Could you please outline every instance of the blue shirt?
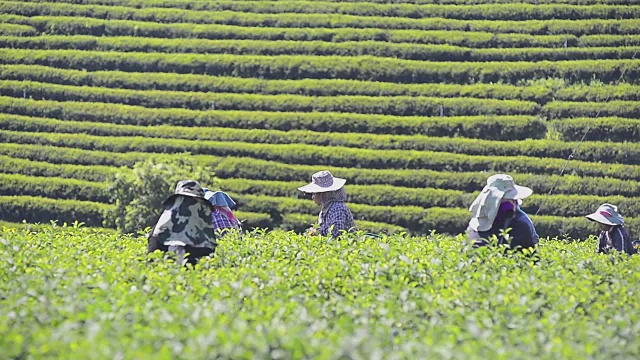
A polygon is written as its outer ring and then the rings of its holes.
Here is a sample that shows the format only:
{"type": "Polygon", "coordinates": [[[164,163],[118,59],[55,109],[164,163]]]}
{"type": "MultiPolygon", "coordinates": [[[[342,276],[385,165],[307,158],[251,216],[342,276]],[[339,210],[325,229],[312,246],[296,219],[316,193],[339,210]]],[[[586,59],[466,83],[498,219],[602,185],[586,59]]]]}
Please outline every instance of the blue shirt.
{"type": "MultiPolygon", "coordinates": [[[[499,244],[506,244],[512,249],[534,248],[539,243],[539,237],[532,221],[519,207],[515,213],[499,214],[494,221],[492,228],[487,231],[482,231],[478,233],[482,239],[490,239],[494,234],[498,239],[499,244]],[[509,240],[500,234],[508,228],[512,228],[508,233],[509,240]]],[[[476,246],[483,246],[488,245],[488,241],[481,241],[476,243],[476,246]]]]}

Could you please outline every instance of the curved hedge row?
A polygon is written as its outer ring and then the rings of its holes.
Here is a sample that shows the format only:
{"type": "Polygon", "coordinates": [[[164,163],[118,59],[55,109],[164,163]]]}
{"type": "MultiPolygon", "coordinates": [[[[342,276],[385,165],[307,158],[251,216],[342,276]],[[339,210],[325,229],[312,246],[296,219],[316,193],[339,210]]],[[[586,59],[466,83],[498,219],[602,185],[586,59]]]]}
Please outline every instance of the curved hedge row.
{"type": "Polygon", "coordinates": [[[435,18],[412,19],[408,18],[375,16],[359,16],[340,14],[292,14],[288,13],[274,14],[245,13],[230,11],[207,12],[172,9],[140,9],[112,6],[79,5],[44,3],[21,3],[6,1],[0,3],[0,13],[28,16],[48,15],[53,16],[78,16],[117,20],[136,20],[167,23],[220,24],[250,26],[294,28],[366,28],[482,31],[500,33],[559,34],[581,35],[586,34],[640,34],[640,19],[585,19],[567,20],[563,19],[539,20],[504,20],[500,18],[494,21],[435,18]]]}
{"type": "Polygon", "coordinates": [[[37,34],[36,29],[31,26],[27,25],[16,24],[0,23],[0,35],[10,38],[16,36],[34,36],[37,34]]]}
{"type": "MultiPolygon", "coordinates": [[[[423,169],[415,170],[350,168],[321,165],[299,165],[287,164],[255,159],[226,157],[215,165],[216,176],[222,178],[262,179],[275,181],[298,182],[308,181],[312,173],[325,169],[331,170],[334,175],[348,179],[348,184],[363,185],[389,185],[401,187],[420,188],[443,188],[470,193],[482,189],[491,172],[482,170],[475,172],[445,172],[423,169]]],[[[600,196],[613,196],[617,195],[633,197],[640,197],[640,183],[636,179],[630,180],[596,177],[581,177],[572,175],[568,172],[563,176],[555,175],[560,172],[560,167],[554,175],[532,174],[527,174],[519,172],[511,172],[517,183],[534,188],[539,194],[551,192],[555,194],[590,194],[600,196]]]]}
{"type": "Polygon", "coordinates": [[[83,180],[93,182],[103,182],[115,175],[120,169],[115,167],[98,165],[88,165],[55,164],[48,161],[36,161],[20,158],[15,158],[4,155],[0,155],[0,173],[7,174],[20,174],[39,177],[57,177],[61,178],[83,180]]]}
{"type": "Polygon", "coordinates": [[[100,182],[91,182],[75,179],[51,177],[52,176],[41,177],[37,177],[20,174],[0,174],[0,193],[5,195],[35,196],[59,199],[67,199],[105,203],[109,202],[109,196],[106,192],[107,187],[106,183],[100,182]]]}
{"type": "MultiPolygon", "coordinates": [[[[441,188],[471,193],[484,187],[488,174],[484,172],[443,172],[428,170],[366,169],[330,167],[319,165],[292,165],[254,159],[228,157],[215,161],[209,160],[209,164],[213,166],[217,177],[224,179],[242,178],[247,179],[261,178],[273,182],[305,182],[311,174],[325,168],[330,169],[333,173],[348,179],[349,184],[370,186],[381,185],[410,188],[441,188]]],[[[121,169],[111,166],[54,164],[47,162],[47,158],[39,157],[42,161],[26,160],[31,158],[37,159],[37,146],[5,144],[0,148],[2,153],[7,153],[27,158],[13,158],[0,155],[0,173],[58,177],[100,182],[105,180],[121,169]],[[12,147],[15,151],[9,151],[12,147]]],[[[604,181],[598,177],[594,178],[586,177],[512,173],[518,183],[531,187],[539,194],[548,193],[554,183],[553,194],[591,194],[597,196],[615,196],[640,197],[640,182],[608,178],[604,181]]],[[[46,147],[42,150],[53,159],[74,161],[67,155],[70,151],[89,160],[101,152],[50,147],[46,147]]],[[[294,197],[295,189],[288,189],[284,193],[294,197]]]]}
{"type": "MultiPolygon", "coordinates": [[[[164,126],[149,127],[67,121],[0,114],[0,129],[22,132],[81,134],[101,136],[134,137],[148,138],[150,146],[156,148],[161,139],[167,139],[166,144],[170,149],[180,149],[182,144],[185,151],[191,151],[196,154],[208,154],[221,142],[238,142],[254,144],[301,144],[384,150],[409,150],[460,153],[472,155],[517,156],[525,155],[534,157],[567,158],[578,144],[564,141],[544,140],[499,141],[476,139],[457,138],[396,135],[347,133],[323,133],[301,130],[282,131],[253,129],[249,130],[226,128],[199,128],[164,126]],[[193,150],[189,150],[190,142],[184,140],[197,140],[199,144],[191,146],[193,150]]],[[[640,160],[636,158],[640,151],[640,145],[632,144],[608,144],[600,142],[584,142],[576,159],[631,164],[640,164],[640,160]]],[[[170,152],[171,150],[155,150],[161,152],[170,152]]]]}
{"type": "Polygon", "coordinates": [[[403,4],[368,4],[364,7],[360,4],[310,1],[280,2],[269,1],[261,2],[226,1],[202,2],[192,10],[152,8],[140,10],[111,3],[106,6],[94,5],[94,1],[78,2],[88,9],[76,9],[80,6],[63,3],[38,3],[19,6],[21,4],[7,1],[6,10],[29,16],[38,8],[37,14],[70,15],[92,11],[94,15],[103,16],[105,7],[111,9],[109,16],[113,18],[113,13],[130,18],[142,18],[149,20],[168,22],[179,22],[178,19],[193,22],[207,22],[207,17],[214,16],[218,12],[228,11],[252,14],[337,14],[372,17],[389,17],[414,19],[431,18],[445,18],[464,20],[528,20],[565,19],[570,20],[593,19],[632,19],[640,17],[640,6],[580,5],[551,4],[547,5],[519,4],[493,4],[464,6],[432,4],[425,5],[403,4]]]}
{"type": "MultiPolygon", "coordinates": [[[[184,9],[189,10],[206,10],[211,8],[210,4],[206,2],[187,2],[176,0],[71,0],[36,0],[33,2],[52,2],[71,3],[91,5],[96,5],[125,6],[137,8],[147,8],[151,7],[184,9]]],[[[447,5],[473,5],[512,4],[514,0],[392,0],[366,0],[367,3],[381,4],[382,5],[391,3],[398,4],[430,5],[434,4],[447,5]]],[[[539,5],[554,5],[558,4],[573,5],[629,5],[631,0],[518,0],[519,3],[539,5]]],[[[318,3],[361,3],[363,0],[322,0],[318,3]]],[[[278,0],[284,3],[296,3],[301,0],[278,0]]],[[[257,0],[244,0],[250,2],[257,0]]]]}
{"type": "Polygon", "coordinates": [[[104,87],[137,90],[160,90],[200,92],[263,94],[294,94],[312,96],[359,95],[368,96],[416,96],[439,97],[463,97],[534,101],[541,104],[554,100],[582,101],[631,100],[640,101],[640,86],[624,83],[613,85],[601,84],[597,86],[589,86],[582,84],[559,86],[552,81],[542,81],[520,86],[505,84],[488,84],[480,83],[469,85],[433,83],[423,84],[404,84],[332,79],[272,80],[253,78],[244,78],[187,74],[157,73],[144,73],[113,71],[99,71],[91,72],[34,65],[21,65],[0,65],[0,79],[9,80],[26,80],[65,85],[104,87]]]}
{"type": "MultiPolygon", "coordinates": [[[[380,206],[416,206],[424,208],[438,207],[463,208],[470,206],[481,187],[472,193],[446,189],[424,188],[412,188],[383,185],[351,185],[347,184],[346,189],[350,203],[380,206]]],[[[616,204],[625,215],[636,217],[640,215],[640,197],[633,197],[615,196],[603,197],[591,195],[555,195],[551,196],[534,194],[523,203],[522,207],[526,212],[534,214],[540,209],[542,215],[567,216],[579,217],[591,213],[597,209],[599,205],[605,202],[616,204]]],[[[304,182],[288,182],[242,179],[233,178],[220,180],[220,189],[244,195],[262,195],[274,197],[291,197],[297,195],[297,187],[304,185],[304,182]]]]}
{"type": "Polygon", "coordinates": [[[0,217],[3,221],[16,222],[21,222],[24,220],[31,223],[48,223],[55,220],[71,224],[76,221],[83,222],[88,226],[93,227],[103,227],[103,213],[113,206],[94,202],[73,200],[50,199],[48,198],[29,196],[0,196],[0,217]]]}
{"type": "MultiPolygon", "coordinates": [[[[183,39],[187,38],[221,40],[235,40],[239,39],[268,40],[326,41],[336,43],[351,41],[382,41],[392,43],[435,44],[446,44],[479,48],[504,47],[548,47],[555,48],[564,47],[565,43],[568,47],[582,46],[577,36],[568,34],[548,35],[538,35],[456,30],[418,30],[359,28],[275,28],[260,26],[244,26],[209,24],[205,25],[182,23],[167,24],[144,21],[118,20],[107,20],[84,17],[76,17],[40,16],[28,17],[16,15],[0,15],[0,21],[34,27],[39,34],[66,35],[118,36],[130,36],[154,38],[183,39]]],[[[612,35],[611,46],[619,44],[621,35],[612,35]]],[[[596,40],[597,46],[607,46],[607,39],[596,40]]]]}
{"type": "Polygon", "coordinates": [[[581,117],[612,116],[631,118],[636,118],[640,117],[640,101],[617,101],[616,100],[603,103],[567,102],[569,101],[556,101],[550,102],[543,106],[540,113],[551,119],[574,117],[581,117]]]}
{"type": "MultiPolygon", "coordinates": [[[[407,201],[423,207],[435,207],[445,205],[449,207],[465,206],[472,201],[474,195],[448,190],[426,189],[405,189],[388,186],[365,186],[349,185],[348,190],[351,201],[377,205],[373,207],[355,204],[351,205],[362,218],[385,216],[385,208],[380,209],[379,205],[393,206],[396,212],[390,215],[393,221],[423,233],[425,229],[414,228],[421,225],[419,209],[406,205],[407,201]],[[399,214],[405,212],[405,217],[399,214]]],[[[278,223],[285,212],[312,212],[316,209],[310,201],[281,198],[270,198],[274,195],[283,196],[295,189],[301,183],[272,183],[260,181],[230,179],[222,181],[221,188],[234,193],[240,192],[244,194],[235,196],[244,207],[264,212],[276,202],[283,206],[272,208],[270,215],[278,223]],[[267,194],[272,196],[256,198],[245,194],[267,194]]],[[[35,178],[21,175],[0,175],[3,180],[3,194],[44,195],[48,197],[67,198],[75,196],[69,192],[78,191],[90,200],[104,200],[104,185],[99,183],[89,183],[66,179],[35,178]]],[[[603,199],[595,196],[566,196],[558,195],[551,197],[534,195],[523,204],[525,210],[534,213],[539,206],[543,206],[543,213],[564,216],[579,216],[592,211],[603,201],[613,202],[619,206],[625,214],[636,214],[632,211],[638,208],[640,199],[635,198],[612,197],[603,199]]],[[[82,222],[87,220],[79,218],[82,222]]]]}
{"type": "Polygon", "coordinates": [[[118,20],[105,20],[86,17],[50,16],[35,16],[0,15],[0,21],[18,25],[25,25],[33,28],[33,34],[111,36],[131,36],[153,38],[183,39],[187,38],[221,40],[268,40],[327,41],[336,43],[350,41],[382,41],[392,43],[445,44],[478,48],[516,48],[539,47],[559,48],[564,47],[595,47],[640,46],[640,36],[633,34],[620,35],[614,34],[598,34],[578,36],[566,33],[565,29],[555,30],[560,34],[540,35],[521,33],[498,33],[486,31],[446,30],[419,30],[360,28],[275,28],[261,26],[245,26],[210,24],[205,25],[184,23],[165,24],[146,21],[118,20]]]}
{"type": "Polygon", "coordinates": [[[523,101],[465,98],[440,98],[403,96],[391,97],[348,96],[316,97],[289,94],[283,95],[260,95],[162,91],[150,90],[146,91],[52,84],[24,81],[5,80],[0,82],[0,95],[18,97],[27,96],[34,99],[45,99],[64,102],[71,101],[106,103],[119,103],[154,108],[187,108],[193,110],[231,110],[293,112],[329,112],[396,115],[401,116],[437,116],[442,109],[448,115],[454,116],[489,115],[531,115],[539,109],[536,103],[523,101]]]}
{"type": "Polygon", "coordinates": [[[640,122],[636,119],[628,119],[612,117],[608,118],[599,118],[595,119],[589,118],[563,119],[553,121],[550,125],[550,129],[559,134],[563,140],[572,141],[580,141],[583,137],[587,141],[602,141],[617,142],[621,140],[632,142],[640,142],[640,122]]]}
{"type": "Polygon", "coordinates": [[[277,56],[231,55],[136,53],[101,52],[72,50],[40,50],[6,49],[0,52],[0,63],[15,64],[43,65],[92,71],[99,70],[115,70],[141,72],[171,72],[274,79],[330,78],[363,80],[404,83],[426,83],[435,82],[456,83],[497,82],[516,83],[523,79],[530,80],[558,77],[570,82],[581,81],[590,82],[596,73],[600,81],[613,82],[618,80],[623,70],[627,79],[635,81],[640,77],[640,62],[633,60],[594,60],[523,62],[485,62],[481,63],[431,62],[372,57],[368,56],[350,57],[326,56],[322,57],[306,56],[277,56]]]}
{"type": "Polygon", "coordinates": [[[81,35],[77,36],[58,36],[34,37],[6,36],[0,37],[0,47],[22,49],[66,49],[102,51],[212,54],[267,55],[364,56],[387,57],[410,60],[435,61],[551,61],[593,59],[629,59],[634,57],[640,48],[631,46],[623,47],[557,48],[494,48],[478,49],[448,45],[397,44],[379,41],[355,41],[335,43],[322,41],[224,40],[178,39],[166,39],[131,37],[100,37],[81,35]]]}
{"type": "Polygon", "coordinates": [[[151,109],[142,107],[116,104],[43,101],[0,96],[0,112],[19,115],[54,118],[64,120],[147,126],[154,125],[170,125],[194,127],[224,127],[240,129],[270,129],[287,131],[301,129],[322,132],[348,132],[398,134],[419,134],[431,136],[463,136],[473,138],[512,140],[544,136],[546,126],[541,120],[528,116],[483,116],[461,117],[401,117],[397,116],[329,113],[294,113],[231,111],[197,111],[182,109],[151,109]]]}
{"type": "MultiPolygon", "coordinates": [[[[554,174],[565,165],[565,159],[539,158],[520,156],[485,156],[447,153],[443,152],[397,150],[377,150],[290,144],[277,145],[269,144],[253,144],[236,142],[190,141],[145,138],[141,137],[103,137],[80,134],[29,133],[8,131],[2,131],[0,135],[0,139],[5,142],[46,146],[53,145],[91,150],[111,151],[128,159],[140,156],[134,151],[143,151],[150,154],[165,153],[169,157],[186,152],[203,155],[191,155],[207,163],[214,161],[210,156],[223,157],[250,157],[259,159],[301,164],[315,164],[322,163],[345,167],[409,169],[425,169],[455,171],[497,171],[554,174]]],[[[620,179],[637,179],[640,175],[640,166],[589,162],[575,160],[572,162],[574,174],[590,176],[607,176],[620,179]]],[[[97,164],[105,165],[114,163],[115,158],[110,158],[107,163],[97,161],[97,164]]],[[[605,143],[597,146],[604,151],[609,151],[605,143]]],[[[619,156],[628,157],[630,152],[626,151],[619,156]]],[[[638,161],[638,156],[629,161],[638,161]]]]}

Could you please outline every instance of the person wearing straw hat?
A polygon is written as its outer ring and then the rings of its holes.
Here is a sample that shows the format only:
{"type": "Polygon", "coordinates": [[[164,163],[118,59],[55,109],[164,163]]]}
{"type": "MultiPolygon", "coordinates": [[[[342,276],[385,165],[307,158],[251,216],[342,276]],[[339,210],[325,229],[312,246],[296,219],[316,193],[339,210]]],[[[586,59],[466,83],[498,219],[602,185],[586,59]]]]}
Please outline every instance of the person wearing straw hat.
{"type": "Polygon", "coordinates": [[[624,219],[619,212],[617,206],[606,203],[600,206],[595,212],[586,216],[586,218],[599,224],[600,229],[598,253],[607,253],[612,249],[620,252],[624,252],[631,255],[637,252],[631,240],[630,234],[624,226],[624,219]]]}
{"type": "Polygon", "coordinates": [[[214,206],[214,210],[211,215],[212,224],[215,232],[221,236],[223,236],[231,230],[242,231],[242,223],[236,218],[231,209],[237,204],[231,198],[231,197],[224,192],[220,191],[215,191],[215,192],[205,189],[205,198],[214,206]]]}
{"type": "MultiPolygon", "coordinates": [[[[297,188],[302,192],[312,194],[312,198],[321,208],[318,221],[319,226],[318,231],[320,235],[325,236],[330,235],[336,237],[342,232],[355,230],[355,224],[353,216],[351,212],[345,204],[347,197],[344,187],[346,180],[334,177],[330,171],[320,171],[312,175],[312,180],[310,184],[297,188]]],[[[315,229],[310,229],[311,234],[315,234],[315,229]]]]}
{"type": "Polygon", "coordinates": [[[487,178],[487,184],[471,205],[469,209],[473,215],[466,230],[475,247],[488,245],[490,240],[494,235],[498,240],[498,244],[506,245],[513,249],[535,249],[539,241],[539,237],[531,220],[519,207],[521,200],[530,196],[533,192],[531,188],[516,185],[512,177],[506,174],[497,174],[487,178]]]}
{"type": "Polygon", "coordinates": [[[163,203],[164,210],[158,220],[148,239],[148,253],[158,250],[165,252],[172,252],[178,255],[179,263],[190,263],[194,265],[200,258],[210,255],[214,252],[217,245],[216,239],[211,221],[211,214],[214,209],[212,205],[206,200],[204,191],[198,182],[193,180],[184,180],[178,182],[174,192],[163,203]]]}

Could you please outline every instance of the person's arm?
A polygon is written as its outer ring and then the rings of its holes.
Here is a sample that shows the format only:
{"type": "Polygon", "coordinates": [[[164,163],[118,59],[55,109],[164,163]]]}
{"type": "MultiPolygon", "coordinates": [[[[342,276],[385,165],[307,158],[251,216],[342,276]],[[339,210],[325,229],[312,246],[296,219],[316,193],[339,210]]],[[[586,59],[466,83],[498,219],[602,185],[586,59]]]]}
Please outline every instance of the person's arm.
{"type": "Polygon", "coordinates": [[[598,253],[606,253],[607,251],[607,245],[606,236],[606,232],[602,231],[599,237],[598,253]]]}

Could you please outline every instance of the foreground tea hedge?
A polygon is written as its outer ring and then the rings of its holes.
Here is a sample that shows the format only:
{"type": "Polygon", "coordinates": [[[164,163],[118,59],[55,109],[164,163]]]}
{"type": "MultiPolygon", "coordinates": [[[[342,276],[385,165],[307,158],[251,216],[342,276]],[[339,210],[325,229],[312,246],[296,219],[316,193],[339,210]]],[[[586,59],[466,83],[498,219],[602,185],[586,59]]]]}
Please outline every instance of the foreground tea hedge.
{"type": "Polygon", "coordinates": [[[396,236],[373,239],[357,235],[339,240],[298,236],[288,233],[253,233],[242,239],[231,237],[221,239],[215,256],[188,272],[169,261],[146,262],[144,238],[124,237],[92,230],[42,227],[37,232],[4,228],[0,234],[0,334],[0,346],[7,358],[82,358],[103,359],[226,358],[243,359],[266,358],[438,358],[457,359],[480,358],[504,359],[545,358],[635,358],[639,352],[640,320],[639,289],[640,257],[595,255],[596,241],[574,242],[542,241],[540,262],[536,265],[524,257],[508,256],[485,249],[476,252],[461,246],[461,238],[412,238],[396,236]]]}

